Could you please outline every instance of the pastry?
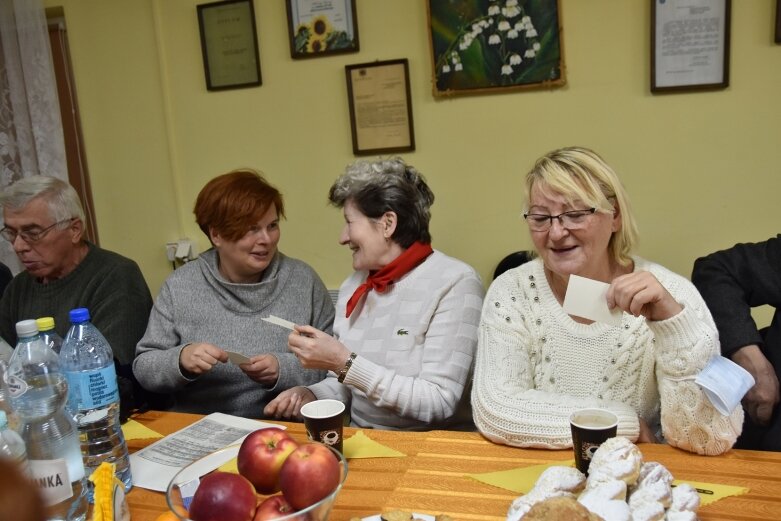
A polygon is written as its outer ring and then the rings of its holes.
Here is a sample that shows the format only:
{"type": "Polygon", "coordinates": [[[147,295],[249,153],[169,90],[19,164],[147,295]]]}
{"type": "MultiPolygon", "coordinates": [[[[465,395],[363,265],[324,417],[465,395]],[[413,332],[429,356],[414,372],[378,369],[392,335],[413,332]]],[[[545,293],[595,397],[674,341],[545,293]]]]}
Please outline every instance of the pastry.
{"type": "Polygon", "coordinates": [[[619,500],[626,501],[627,486],[625,482],[613,479],[608,481],[598,483],[594,486],[587,488],[581,495],[579,499],[584,499],[590,502],[592,499],[597,501],[602,500],[606,501],[611,500],[619,500]]]}
{"type": "Polygon", "coordinates": [[[544,490],[557,490],[575,493],[579,492],[584,488],[586,481],[586,476],[577,469],[573,467],[557,466],[553,466],[546,469],[539,477],[534,488],[544,490]]]}
{"type": "Polygon", "coordinates": [[[687,511],[696,512],[700,504],[700,498],[696,490],[690,485],[685,483],[676,486],[672,490],[672,499],[670,507],[670,510],[675,511],[687,511]]]}
{"type": "Polygon", "coordinates": [[[395,510],[389,512],[383,513],[380,517],[382,521],[409,521],[413,519],[413,517],[411,513],[399,510],[395,510]]]}
{"type": "Polygon", "coordinates": [[[671,487],[663,481],[658,481],[651,483],[647,483],[634,489],[629,498],[630,507],[634,509],[635,506],[643,503],[658,502],[662,504],[664,508],[668,508],[671,503],[671,487]]]}
{"type": "Polygon", "coordinates": [[[665,508],[661,503],[654,501],[650,502],[644,502],[639,504],[634,507],[630,506],[630,509],[632,517],[632,521],[662,521],[665,517],[665,508]]]}
{"type": "Polygon", "coordinates": [[[631,513],[628,505],[625,501],[619,500],[607,500],[596,498],[592,496],[584,499],[579,499],[580,503],[593,513],[599,516],[606,521],[632,521],[631,513]]]}
{"type": "Polygon", "coordinates": [[[690,511],[678,511],[668,510],[665,516],[665,521],[698,521],[697,513],[690,511]]]}
{"type": "Polygon", "coordinates": [[[552,491],[539,489],[535,487],[530,492],[515,499],[508,510],[507,521],[517,521],[523,518],[531,509],[535,504],[556,497],[574,497],[571,493],[564,491],[552,491]]]}
{"type": "Polygon", "coordinates": [[[523,518],[526,521],[601,521],[599,517],[592,513],[572,497],[555,497],[536,503],[523,518]]]}
{"type": "Polygon", "coordinates": [[[641,487],[646,483],[661,481],[666,483],[668,486],[672,484],[673,478],[672,474],[668,470],[668,469],[658,462],[647,462],[642,464],[636,486],[641,487]]]}
{"type": "Polygon", "coordinates": [[[620,437],[615,437],[607,440],[594,452],[589,468],[589,474],[594,473],[608,474],[616,479],[620,479],[629,485],[634,485],[638,478],[642,461],[642,455],[637,446],[626,438],[620,437]]]}

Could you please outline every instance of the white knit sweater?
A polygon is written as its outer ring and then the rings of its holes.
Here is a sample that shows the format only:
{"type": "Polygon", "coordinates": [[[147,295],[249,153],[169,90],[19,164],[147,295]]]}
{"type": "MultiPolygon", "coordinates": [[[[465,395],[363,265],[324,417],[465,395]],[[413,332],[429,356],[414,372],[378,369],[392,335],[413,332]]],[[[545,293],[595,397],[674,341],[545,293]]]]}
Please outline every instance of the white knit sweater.
{"type": "Polygon", "coordinates": [[[436,250],[422,263],[382,293],[370,291],[363,297],[349,318],[345,318],[346,303],[359,285],[365,281],[367,272],[356,272],[342,284],[336,308],[334,335],[357,355],[342,385],[332,373],[320,383],[308,387],[319,398],[335,398],[351,404],[352,425],[384,429],[423,430],[450,426],[459,421],[470,420],[467,384],[471,375],[484,290],[478,275],[471,267],[436,250]]]}
{"type": "Polygon", "coordinates": [[[559,449],[572,446],[569,417],[575,409],[589,407],[608,408],[619,416],[618,434],[636,440],[639,434],[639,415],[652,427],[661,423],[664,438],[672,445],[696,453],[714,455],[730,450],[740,432],[743,419],[742,407],[737,407],[729,417],[722,416],[712,405],[694,379],[712,356],[719,354],[718,334],[708,309],[694,286],[686,279],[654,263],[635,257],[635,271],[650,271],[684,308],[678,315],[662,321],[650,321],[624,313],[619,327],[598,323],[587,325],[576,322],[563,310],[549,287],[541,260],[537,259],[505,273],[493,282],[485,299],[480,326],[472,399],[473,415],[478,429],[492,441],[518,446],[559,449]]]}

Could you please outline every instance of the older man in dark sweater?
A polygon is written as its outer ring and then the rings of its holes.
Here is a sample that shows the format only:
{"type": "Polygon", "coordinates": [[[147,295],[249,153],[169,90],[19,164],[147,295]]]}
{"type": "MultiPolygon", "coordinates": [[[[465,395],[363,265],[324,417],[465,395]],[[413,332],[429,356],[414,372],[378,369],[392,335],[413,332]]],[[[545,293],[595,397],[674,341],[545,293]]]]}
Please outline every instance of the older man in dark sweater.
{"type": "Polygon", "coordinates": [[[120,376],[132,377],[131,365],[135,355],[135,346],[144,333],[152,304],[150,292],[137,264],[131,260],[87,242],[84,237],[84,214],[78,195],[72,187],[59,179],[43,176],[35,176],[21,179],[0,193],[4,224],[0,234],[11,243],[24,269],[9,284],[0,301],[0,334],[11,346],[17,342],[15,323],[21,320],[50,316],[54,318],[57,332],[65,338],[69,325],[68,313],[72,308],[85,307],[89,309],[93,322],[110,343],[120,376]]]}
{"type": "Polygon", "coordinates": [[[695,261],[692,279],[709,307],[719,331],[722,354],[747,369],[757,382],[744,398],[744,405],[747,412],[743,432],[735,447],[763,450],[781,451],[781,407],[779,403],[779,374],[781,370],[781,315],[778,310],[781,305],[781,235],[763,242],[736,245],[732,248],[716,252],[695,261]],[[759,331],[751,315],[751,307],[769,305],[776,309],[771,325],[759,331]]]}

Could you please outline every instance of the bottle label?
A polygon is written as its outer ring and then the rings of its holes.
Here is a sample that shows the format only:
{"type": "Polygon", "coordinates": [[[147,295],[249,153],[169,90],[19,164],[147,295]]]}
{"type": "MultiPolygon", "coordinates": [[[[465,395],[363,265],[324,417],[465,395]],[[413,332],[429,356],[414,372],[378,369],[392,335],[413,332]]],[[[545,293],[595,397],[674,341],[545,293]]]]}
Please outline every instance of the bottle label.
{"type": "Polygon", "coordinates": [[[27,383],[22,379],[16,376],[6,374],[5,379],[6,384],[8,388],[9,394],[12,398],[17,398],[22,395],[27,391],[28,387],[27,383]]]}
{"type": "Polygon", "coordinates": [[[68,471],[67,464],[65,459],[56,459],[52,460],[29,460],[30,476],[32,480],[38,487],[44,501],[47,506],[59,503],[73,496],[73,490],[68,471]]]}
{"type": "Polygon", "coordinates": [[[87,411],[98,408],[103,408],[119,400],[119,396],[114,365],[110,365],[102,369],[92,371],[76,372],[66,372],[69,389],[69,394],[72,402],[78,411],[87,411]]]}

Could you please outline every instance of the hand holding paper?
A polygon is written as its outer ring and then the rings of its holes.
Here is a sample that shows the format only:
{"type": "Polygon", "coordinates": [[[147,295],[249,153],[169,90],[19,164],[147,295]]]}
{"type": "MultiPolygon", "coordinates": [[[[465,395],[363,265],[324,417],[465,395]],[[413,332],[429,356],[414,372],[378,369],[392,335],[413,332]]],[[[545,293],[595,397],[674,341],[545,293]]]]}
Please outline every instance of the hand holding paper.
{"type": "Polygon", "coordinates": [[[621,321],[622,310],[618,308],[611,310],[608,307],[606,295],[610,284],[570,274],[568,285],[563,304],[563,309],[568,313],[583,318],[616,326],[620,325],[621,321]]]}

